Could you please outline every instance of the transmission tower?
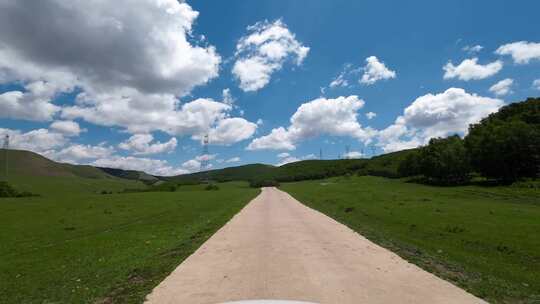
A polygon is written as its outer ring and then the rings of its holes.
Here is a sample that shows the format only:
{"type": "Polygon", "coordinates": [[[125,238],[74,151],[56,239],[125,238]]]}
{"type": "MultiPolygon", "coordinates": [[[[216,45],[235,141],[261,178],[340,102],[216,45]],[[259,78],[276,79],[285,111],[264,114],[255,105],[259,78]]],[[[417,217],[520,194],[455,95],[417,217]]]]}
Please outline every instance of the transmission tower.
{"type": "Polygon", "coordinates": [[[323,153],[322,148],[320,148],[319,159],[322,160],[323,158],[323,153]]]}
{"type": "Polygon", "coordinates": [[[200,157],[201,158],[200,163],[200,172],[205,171],[208,169],[209,163],[209,147],[208,149],[209,141],[209,136],[210,135],[206,134],[203,139],[202,153],[200,157]]]}
{"type": "Polygon", "coordinates": [[[372,152],[372,156],[375,156],[376,148],[373,144],[371,147],[372,152]]]}
{"type": "Polygon", "coordinates": [[[348,145],[346,145],[345,150],[345,157],[343,158],[348,159],[350,158],[350,146],[348,145]]]}
{"type": "Polygon", "coordinates": [[[8,181],[8,167],[9,163],[8,158],[8,152],[9,148],[10,138],[8,134],[6,134],[5,137],[3,145],[3,147],[5,154],[5,181],[8,181]]]}

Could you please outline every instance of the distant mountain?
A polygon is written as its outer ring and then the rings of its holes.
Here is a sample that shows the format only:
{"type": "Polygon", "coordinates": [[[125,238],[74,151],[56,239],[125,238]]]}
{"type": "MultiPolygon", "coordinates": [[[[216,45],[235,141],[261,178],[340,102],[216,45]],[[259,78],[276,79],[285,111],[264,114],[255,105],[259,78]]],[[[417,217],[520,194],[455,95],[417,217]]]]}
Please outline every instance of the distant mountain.
{"type": "MultiPolygon", "coordinates": [[[[20,178],[29,177],[74,177],[96,179],[115,179],[139,181],[150,184],[166,181],[183,184],[190,184],[199,183],[204,180],[209,180],[221,182],[232,181],[273,180],[282,182],[321,178],[351,174],[373,175],[391,177],[398,177],[397,168],[400,161],[409,153],[415,149],[386,154],[368,159],[315,160],[306,160],[287,164],[278,167],[264,164],[253,164],[169,177],[160,177],[151,175],[141,171],[116,169],[112,168],[95,167],[87,165],[75,165],[55,162],[34,152],[19,150],[9,150],[9,173],[20,178]]],[[[4,150],[0,149],[0,177],[3,177],[5,170],[5,155],[4,150]]]]}
{"type": "MultiPolygon", "coordinates": [[[[22,150],[10,150],[8,152],[8,158],[9,162],[8,167],[10,175],[20,176],[61,177],[76,177],[98,179],[105,179],[120,178],[132,180],[139,180],[145,182],[156,182],[158,178],[139,171],[104,168],[95,167],[88,165],[77,165],[55,162],[39,154],[33,152],[22,150]]],[[[6,154],[4,149],[0,149],[0,175],[2,178],[5,174],[6,161],[5,160],[6,154]]]]}
{"type": "Polygon", "coordinates": [[[278,167],[269,165],[259,164],[253,164],[195,173],[169,177],[161,177],[166,180],[181,183],[196,183],[206,179],[220,182],[236,180],[250,181],[255,180],[274,180],[282,182],[315,179],[348,174],[355,174],[372,175],[390,177],[398,177],[397,167],[403,158],[416,149],[410,149],[386,154],[367,159],[316,160],[305,160],[287,164],[278,167]]]}

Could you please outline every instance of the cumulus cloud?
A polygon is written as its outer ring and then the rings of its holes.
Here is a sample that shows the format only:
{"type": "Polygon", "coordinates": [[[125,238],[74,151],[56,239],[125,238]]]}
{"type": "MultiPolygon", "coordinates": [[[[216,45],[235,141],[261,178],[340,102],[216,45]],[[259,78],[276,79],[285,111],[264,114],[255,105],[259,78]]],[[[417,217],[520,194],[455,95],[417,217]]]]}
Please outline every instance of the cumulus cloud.
{"type": "Polygon", "coordinates": [[[303,104],[299,107],[290,120],[291,124],[288,128],[279,127],[272,130],[270,134],[254,139],[247,148],[249,150],[261,150],[265,149],[274,150],[295,150],[297,142],[324,134],[334,136],[348,136],[366,142],[368,142],[374,134],[374,130],[367,128],[362,128],[361,124],[357,121],[358,110],[364,106],[364,101],[358,98],[358,96],[353,95],[346,97],[340,97],[333,99],[319,98],[303,104]]]}
{"type": "Polygon", "coordinates": [[[0,117],[16,119],[21,119],[35,121],[50,121],[56,113],[60,110],[60,107],[51,103],[51,96],[40,95],[30,91],[25,92],[19,91],[11,91],[0,94],[0,117]]]}
{"type": "MultiPolygon", "coordinates": [[[[336,78],[332,80],[328,86],[331,88],[341,87],[345,87],[349,86],[349,79],[348,79],[350,75],[359,71],[359,69],[354,69],[353,65],[349,63],[344,65],[344,68],[336,78]]],[[[323,91],[326,88],[322,88],[323,91]]]]}
{"type": "Polygon", "coordinates": [[[10,136],[10,147],[14,149],[27,150],[39,153],[43,153],[63,146],[70,141],[61,134],[45,129],[38,129],[25,132],[18,130],[0,128],[0,138],[4,138],[6,134],[10,136]]]}
{"type": "Polygon", "coordinates": [[[115,151],[113,147],[109,147],[102,145],[93,146],[91,145],[74,144],[66,147],[58,151],[47,151],[44,155],[53,159],[57,161],[78,164],[83,163],[88,161],[111,156],[115,151]]]}
{"type": "Polygon", "coordinates": [[[475,123],[490,114],[498,110],[504,103],[502,100],[479,96],[475,94],[469,94],[465,90],[458,88],[451,88],[442,93],[436,94],[428,94],[419,97],[409,106],[404,110],[403,115],[399,116],[392,125],[378,132],[377,141],[377,145],[387,152],[410,148],[427,143],[431,137],[442,137],[454,134],[466,134],[469,124],[475,123]]]}
{"type": "Polygon", "coordinates": [[[177,168],[171,165],[165,160],[129,156],[125,157],[121,156],[110,156],[112,157],[98,159],[91,163],[93,166],[116,168],[127,170],[132,170],[143,171],[150,174],[160,176],[171,176],[189,173],[189,171],[184,168],[177,168]]]}
{"type": "Polygon", "coordinates": [[[364,156],[361,152],[357,151],[351,151],[347,153],[342,154],[345,159],[358,159],[364,157],[364,156]]]}
{"type": "Polygon", "coordinates": [[[384,80],[391,79],[396,77],[396,72],[391,70],[382,62],[375,56],[371,56],[365,59],[367,63],[364,68],[364,72],[359,82],[366,85],[371,85],[375,83],[380,80],[384,80]]]}
{"type": "Polygon", "coordinates": [[[476,45],[470,46],[472,45],[467,45],[462,48],[462,50],[471,54],[477,53],[481,51],[484,47],[480,45],[476,45]]]}
{"type": "Polygon", "coordinates": [[[192,135],[193,139],[198,139],[208,133],[212,133],[212,144],[231,144],[249,138],[255,131],[257,125],[242,118],[232,118],[228,116],[233,106],[206,98],[200,98],[190,102],[182,104],[172,96],[162,100],[158,95],[153,102],[148,103],[152,96],[141,96],[137,94],[131,97],[126,97],[103,95],[97,104],[92,100],[88,100],[83,94],[78,97],[78,105],[65,108],[61,117],[70,119],[81,118],[94,123],[107,126],[125,126],[131,133],[147,133],[157,129],[172,135],[192,135]],[[233,125],[237,126],[238,130],[229,129],[233,125]]]}
{"type": "Polygon", "coordinates": [[[240,162],[241,160],[241,158],[239,157],[233,157],[231,158],[226,160],[225,162],[228,163],[233,163],[240,162]]]}
{"type": "Polygon", "coordinates": [[[277,166],[281,166],[286,164],[300,161],[305,160],[314,159],[318,158],[313,154],[310,154],[299,157],[292,156],[287,153],[281,153],[277,155],[277,156],[279,160],[275,165],[277,166]]]}
{"type": "Polygon", "coordinates": [[[499,55],[510,55],[516,64],[527,64],[532,60],[536,60],[540,59],[540,43],[529,42],[525,41],[520,41],[502,45],[494,52],[499,55]]]}
{"type": "Polygon", "coordinates": [[[376,117],[377,115],[377,114],[373,112],[369,112],[365,114],[366,118],[369,120],[370,120],[376,117]]]}
{"type": "Polygon", "coordinates": [[[537,90],[540,90],[540,79],[537,79],[533,81],[532,86],[534,88],[537,90]]]}
{"type": "Polygon", "coordinates": [[[515,80],[508,78],[505,79],[500,81],[495,84],[489,88],[489,91],[493,93],[498,96],[503,96],[513,92],[512,91],[511,88],[515,80]]]}
{"type": "Polygon", "coordinates": [[[81,129],[78,123],[73,121],[54,121],[50,126],[49,128],[54,131],[65,135],[69,137],[73,136],[77,136],[81,133],[86,131],[85,129],[81,129]]]}
{"type": "Polygon", "coordinates": [[[257,23],[247,28],[248,34],[240,39],[236,46],[236,61],[233,66],[232,73],[240,82],[239,87],[244,91],[256,91],[266,86],[270,81],[272,74],[281,69],[287,61],[291,61],[298,66],[302,64],[309,51],[309,47],[304,46],[296,40],[295,36],[280,19],[273,22],[264,21],[257,23]]]}
{"type": "Polygon", "coordinates": [[[174,151],[177,145],[177,140],[173,136],[169,141],[162,143],[158,141],[153,143],[154,137],[150,134],[135,134],[125,141],[119,144],[119,148],[126,150],[131,151],[136,155],[146,155],[164,153],[170,152],[174,151]]]}
{"type": "MultiPolygon", "coordinates": [[[[134,134],[160,130],[172,135],[199,135],[218,125],[219,121],[230,116],[232,98],[229,91],[223,91],[224,102],[202,99],[181,103],[179,98],[186,96],[194,87],[206,84],[218,75],[221,58],[216,52],[214,47],[192,34],[192,27],[198,15],[188,4],[177,0],[105,1],[66,1],[45,0],[37,2],[17,1],[0,1],[0,36],[2,40],[0,47],[0,84],[19,83],[25,88],[0,95],[0,116],[33,120],[52,120],[59,111],[62,118],[70,120],[80,118],[92,123],[105,126],[118,126],[134,134]],[[75,104],[61,107],[52,102],[58,94],[72,92],[76,89],[77,95],[75,104]],[[129,6],[129,13],[116,8],[129,6]]],[[[235,140],[228,136],[227,142],[235,140]]]]}
{"type": "Polygon", "coordinates": [[[478,58],[474,58],[470,59],[466,59],[456,66],[452,62],[448,62],[443,68],[445,72],[443,78],[448,79],[457,78],[464,81],[485,79],[498,73],[502,69],[503,65],[502,61],[498,60],[484,65],[478,64],[478,58]]]}
{"type": "MultiPolygon", "coordinates": [[[[242,118],[227,118],[219,121],[214,127],[210,129],[208,135],[209,135],[210,143],[216,145],[229,145],[252,137],[256,130],[258,125],[255,123],[250,122],[242,118]]],[[[200,139],[200,137],[195,136],[195,139],[200,139]]]]}

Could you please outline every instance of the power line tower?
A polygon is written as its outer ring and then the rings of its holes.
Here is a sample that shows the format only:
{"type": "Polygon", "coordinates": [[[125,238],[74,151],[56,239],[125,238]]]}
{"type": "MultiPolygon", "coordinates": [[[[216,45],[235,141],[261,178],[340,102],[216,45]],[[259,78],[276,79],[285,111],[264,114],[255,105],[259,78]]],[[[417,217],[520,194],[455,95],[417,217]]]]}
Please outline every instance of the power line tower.
{"type": "Polygon", "coordinates": [[[200,172],[205,171],[208,169],[209,163],[209,147],[208,149],[209,141],[209,136],[210,135],[206,134],[203,139],[202,145],[202,153],[200,156],[200,172]]]}
{"type": "Polygon", "coordinates": [[[8,181],[8,167],[9,163],[8,158],[9,155],[8,150],[9,152],[10,136],[7,134],[6,133],[3,145],[3,147],[5,154],[5,173],[4,178],[5,176],[5,181],[8,181]]]}
{"type": "Polygon", "coordinates": [[[322,160],[323,159],[323,155],[322,148],[320,148],[319,159],[322,160]]]}
{"type": "Polygon", "coordinates": [[[375,156],[376,148],[373,144],[371,147],[372,153],[372,157],[375,156]]]}
{"type": "Polygon", "coordinates": [[[344,158],[347,159],[351,158],[350,157],[350,146],[348,145],[346,145],[345,150],[345,154],[344,158]]]}

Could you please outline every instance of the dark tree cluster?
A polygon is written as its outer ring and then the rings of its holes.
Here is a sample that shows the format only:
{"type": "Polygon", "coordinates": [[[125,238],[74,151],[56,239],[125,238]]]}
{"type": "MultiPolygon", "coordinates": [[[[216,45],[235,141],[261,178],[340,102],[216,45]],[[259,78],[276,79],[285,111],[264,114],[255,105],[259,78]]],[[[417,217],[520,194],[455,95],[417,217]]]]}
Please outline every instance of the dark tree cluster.
{"type": "Polygon", "coordinates": [[[429,181],[442,184],[460,184],[468,181],[473,171],[487,178],[501,182],[509,183],[526,178],[537,179],[540,175],[540,98],[531,98],[523,102],[507,105],[479,122],[470,126],[468,134],[463,140],[457,135],[446,138],[440,138],[432,139],[428,145],[409,155],[399,164],[398,171],[401,176],[423,176],[429,181]]]}

